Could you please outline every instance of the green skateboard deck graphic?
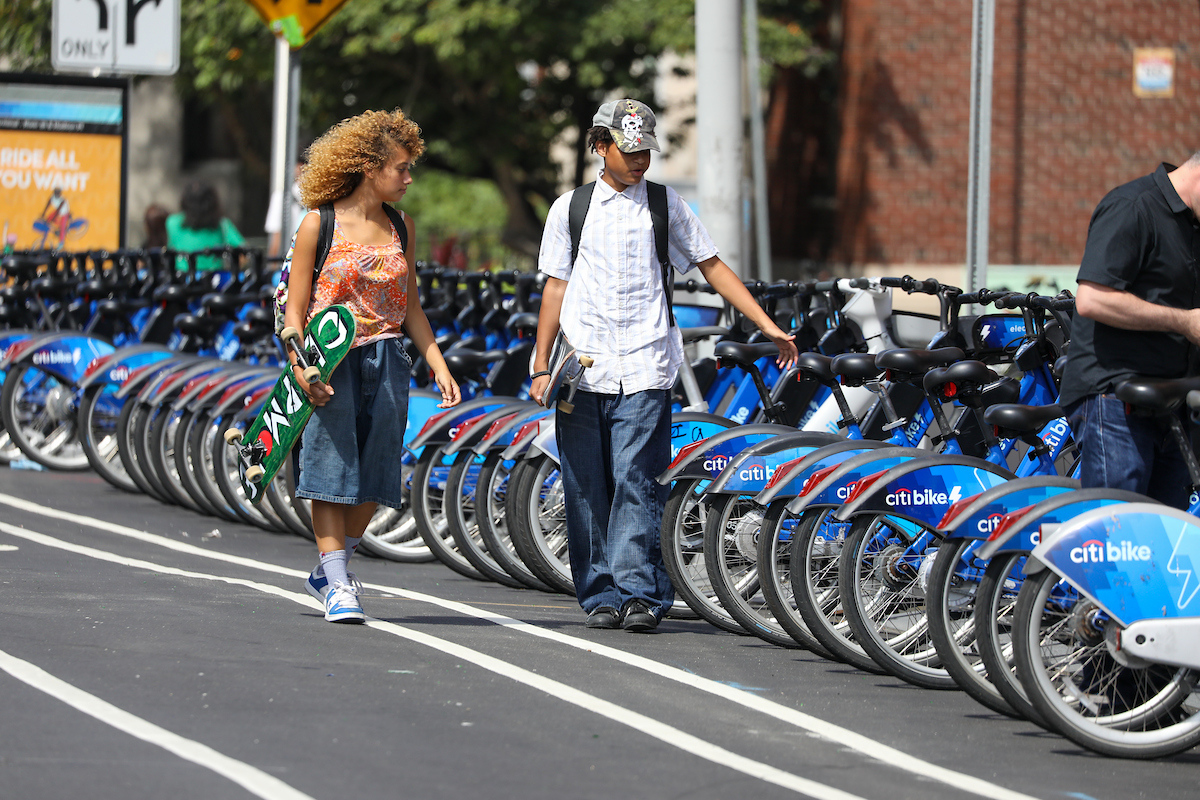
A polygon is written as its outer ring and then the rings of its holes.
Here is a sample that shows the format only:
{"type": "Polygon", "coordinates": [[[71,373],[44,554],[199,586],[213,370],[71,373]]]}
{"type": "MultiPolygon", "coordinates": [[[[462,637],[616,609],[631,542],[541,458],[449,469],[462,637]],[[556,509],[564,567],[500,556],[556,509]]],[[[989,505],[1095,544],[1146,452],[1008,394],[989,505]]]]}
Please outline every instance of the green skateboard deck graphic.
{"type": "MultiPolygon", "coordinates": [[[[248,499],[257,504],[265,494],[265,489],[286,462],[293,447],[299,440],[306,424],[315,409],[289,366],[284,369],[255,420],[237,441],[229,442],[239,451],[239,474],[242,487],[248,499]],[[247,477],[247,469],[260,466],[262,475],[251,479],[247,477]]],[[[317,314],[306,327],[301,341],[304,358],[309,365],[319,370],[320,382],[327,383],[336,368],[350,350],[356,331],[356,323],[350,311],[344,305],[333,305],[317,314]]]]}

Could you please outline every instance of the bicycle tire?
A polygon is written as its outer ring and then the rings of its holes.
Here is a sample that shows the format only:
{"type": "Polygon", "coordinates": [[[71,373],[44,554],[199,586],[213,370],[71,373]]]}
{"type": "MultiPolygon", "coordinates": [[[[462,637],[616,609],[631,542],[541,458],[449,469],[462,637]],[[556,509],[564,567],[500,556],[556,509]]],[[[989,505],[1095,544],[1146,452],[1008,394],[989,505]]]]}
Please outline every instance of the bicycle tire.
{"type": "Polygon", "coordinates": [[[117,423],[120,413],[112,414],[110,410],[100,411],[104,394],[116,388],[111,384],[97,384],[87,388],[80,403],[78,424],[81,445],[92,469],[112,486],[125,492],[140,493],[139,487],[128,475],[118,454],[117,423]]]}
{"type": "Polygon", "coordinates": [[[791,548],[796,525],[786,528],[785,513],[786,501],[768,505],[765,512],[757,545],[756,559],[759,571],[760,589],[776,622],[790,636],[802,647],[826,659],[836,660],[831,651],[824,647],[808,629],[795,605],[790,578],[791,548]]]}
{"type": "Polygon", "coordinates": [[[413,519],[422,538],[437,559],[456,573],[475,580],[488,580],[459,551],[449,530],[445,510],[446,494],[444,482],[439,488],[432,483],[436,469],[438,478],[443,481],[448,466],[443,463],[444,445],[426,445],[413,471],[411,495],[413,519]]]}
{"type": "Polygon", "coordinates": [[[488,455],[480,469],[477,485],[476,494],[477,511],[476,516],[480,535],[486,544],[489,555],[515,580],[527,588],[547,592],[558,592],[534,575],[520,558],[512,542],[507,521],[507,495],[512,485],[510,472],[511,468],[504,460],[500,452],[493,452],[488,455]],[[481,502],[484,506],[483,513],[479,513],[478,506],[481,502]]]}
{"type": "Polygon", "coordinates": [[[1200,680],[1198,670],[1152,665],[1143,669],[1122,666],[1110,655],[1102,633],[1098,645],[1087,630],[1086,597],[1072,604],[1068,613],[1062,601],[1048,602],[1057,585],[1063,583],[1053,571],[1045,569],[1026,578],[1018,595],[1014,621],[1014,652],[1018,674],[1033,705],[1053,728],[1078,745],[1109,756],[1140,759],[1157,758],[1181,752],[1200,743],[1200,703],[1196,702],[1195,687],[1200,680]],[[1131,707],[1121,692],[1129,690],[1129,682],[1143,684],[1135,687],[1140,703],[1131,707]],[[1078,708],[1099,709],[1102,703],[1116,707],[1113,714],[1082,713],[1078,708]],[[1054,677],[1049,674],[1046,661],[1052,658],[1054,677]]]}
{"type": "Polygon", "coordinates": [[[215,468],[212,462],[212,451],[221,427],[222,418],[206,414],[203,419],[198,422],[189,436],[188,446],[196,484],[202,491],[219,518],[233,522],[243,522],[242,518],[229,505],[216,482],[215,468]]]}
{"type": "Polygon", "coordinates": [[[1044,728],[1050,728],[1029,700],[1016,672],[1012,640],[1012,624],[1020,583],[1009,586],[1014,571],[1019,576],[1028,554],[1018,552],[998,554],[991,559],[981,581],[975,603],[975,628],[980,655],[985,665],[989,679],[1011,707],[1026,719],[1044,728]]]}
{"type": "Polygon", "coordinates": [[[479,457],[468,449],[457,454],[447,477],[445,496],[458,499],[444,505],[448,528],[457,546],[457,551],[466,558],[477,571],[490,580],[510,588],[525,589],[524,584],[515,579],[492,558],[480,533],[478,501],[480,484],[478,480],[480,463],[479,457]],[[474,486],[469,485],[474,476],[474,486]]]}
{"type": "Polygon", "coordinates": [[[6,374],[0,398],[0,417],[12,441],[30,460],[57,471],[83,471],[90,467],[86,454],[78,442],[77,416],[77,390],[31,364],[12,365],[6,374]]]}
{"type": "Polygon", "coordinates": [[[173,455],[175,466],[181,485],[195,504],[208,516],[220,516],[200,487],[196,479],[194,466],[192,462],[192,450],[189,444],[193,430],[207,416],[197,411],[185,410],[184,414],[176,428],[173,455]]]}
{"type": "Polygon", "coordinates": [[[515,466],[510,475],[510,489],[506,499],[508,528],[515,550],[532,573],[545,583],[563,594],[576,596],[569,564],[562,559],[567,552],[567,538],[565,515],[558,513],[562,507],[561,474],[557,479],[553,477],[559,466],[548,456],[543,454],[530,459],[524,459],[515,466]]]}
{"type": "Polygon", "coordinates": [[[130,396],[123,407],[118,423],[118,453],[127,472],[142,492],[152,498],[165,503],[165,499],[161,497],[150,483],[137,460],[134,443],[135,433],[144,423],[146,412],[144,404],[130,396]]]}

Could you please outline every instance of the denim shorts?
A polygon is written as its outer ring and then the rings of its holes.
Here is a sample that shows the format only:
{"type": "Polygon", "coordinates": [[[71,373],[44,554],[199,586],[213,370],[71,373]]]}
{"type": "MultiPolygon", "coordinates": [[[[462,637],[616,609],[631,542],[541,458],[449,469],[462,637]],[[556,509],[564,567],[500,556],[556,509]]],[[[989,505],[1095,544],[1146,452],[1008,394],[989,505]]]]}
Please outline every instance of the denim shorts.
{"type": "Polygon", "coordinates": [[[300,471],[296,492],[297,497],[349,505],[372,502],[399,509],[405,505],[404,484],[401,462],[407,418],[411,363],[400,339],[393,337],[379,340],[351,350],[334,372],[330,381],[335,396],[325,405],[315,410],[303,433],[299,458],[300,471]]]}

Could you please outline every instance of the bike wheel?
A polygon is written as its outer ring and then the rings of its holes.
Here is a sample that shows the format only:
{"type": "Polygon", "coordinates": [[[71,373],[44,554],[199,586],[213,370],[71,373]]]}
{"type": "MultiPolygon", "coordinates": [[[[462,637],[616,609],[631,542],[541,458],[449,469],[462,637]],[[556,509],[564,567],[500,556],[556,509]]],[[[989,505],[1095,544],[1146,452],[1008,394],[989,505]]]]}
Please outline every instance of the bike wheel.
{"type": "Polygon", "coordinates": [[[0,424],[0,464],[7,464],[22,457],[20,449],[13,443],[11,438],[7,431],[3,429],[2,424],[0,424]]]}
{"type": "Polygon", "coordinates": [[[1135,660],[1115,647],[1121,626],[1047,568],[1025,579],[1016,603],[1013,638],[1017,670],[1030,700],[1051,726],[1076,744],[1106,755],[1129,758],[1157,758],[1186,750],[1200,743],[1200,697],[1195,693],[1200,671],[1135,660]]]}
{"type": "Polygon", "coordinates": [[[576,596],[570,568],[562,481],[558,463],[545,454],[529,459],[521,460],[512,470],[507,501],[507,519],[511,538],[516,551],[531,572],[546,584],[565,594],[576,596]]]}
{"type": "Polygon", "coordinates": [[[795,537],[797,519],[786,512],[787,499],[771,503],[764,514],[761,532],[757,544],[756,561],[758,565],[760,588],[774,618],[781,628],[801,646],[826,659],[834,659],[833,654],[821,644],[807,627],[796,607],[790,578],[791,560],[791,550],[795,537]]]}
{"type": "Polygon", "coordinates": [[[445,461],[443,445],[426,445],[413,471],[411,496],[414,521],[422,539],[439,561],[460,575],[477,580],[488,580],[459,551],[450,532],[446,514],[446,502],[459,502],[459,498],[447,495],[446,484],[450,467],[445,461]]]}
{"type": "Polygon", "coordinates": [[[266,500],[287,531],[310,541],[314,541],[314,535],[310,524],[306,524],[296,511],[294,507],[292,492],[285,469],[280,469],[267,487],[266,500]]]}
{"type": "Polygon", "coordinates": [[[761,591],[757,543],[761,533],[764,511],[747,496],[723,495],[714,501],[706,520],[704,534],[704,550],[706,566],[713,589],[725,610],[747,631],[773,644],[791,648],[799,647],[798,642],[784,630],[775,618],[761,591]]]}
{"type": "Polygon", "coordinates": [[[488,455],[480,469],[476,487],[476,519],[479,533],[487,548],[487,552],[508,575],[528,589],[550,592],[556,591],[534,575],[520,558],[513,544],[509,531],[506,498],[512,485],[511,470],[516,462],[505,462],[500,452],[493,452],[488,455]]]}
{"type": "Polygon", "coordinates": [[[479,477],[482,459],[473,452],[468,450],[457,454],[448,474],[444,497],[457,499],[444,505],[448,528],[460,553],[486,578],[511,588],[525,588],[523,584],[511,576],[492,558],[480,533],[480,527],[477,521],[481,510],[479,477]]]}
{"type": "Polygon", "coordinates": [[[174,448],[175,436],[184,413],[164,405],[148,427],[145,447],[151,467],[165,491],[169,494],[175,503],[199,514],[206,513],[191,497],[184,488],[177,469],[174,457],[174,448]]]}
{"type": "Polygon", "coordinates": [[[370,525],[362,537],[362,547],[375,556],[402,563],[427,563],[437,559],[425,542],[417,529],[411,510],[407,509],[396,516],[389,516],[390,525],[373,530],[370,525]]]}
{"type": "Polygon", "coordinates": [[[958,685],[940,664],[930,633],[927,615],[928,605],[919,585],[919,574],[925,555],[913,545],[923,534],[912,535],[904,523],[898,523],[885,516],[863,516],[853,522],[839,562],[839,591],[844,612],[857,641],[884,671],[914,685],[934,689],[955,689],[958,685]]]}
{"type": "Polygon", "coordinates": [[[833,519],[833,509],[819,508],[804,511],[797,519],[791,550],[790,581],[797,608],[808,629],[821,644],[839,660],[868,672],[881,673],[881,669],[857,642],[842,609],[839,587],[839,565],[849,524],[833,519]]]}
{"type": "Polygon", "coordinates": [[[124,401],[115,398],[116,384],[99,384],[88,387],[85,391],[79,409],[78,425],[81,445],[91,467],[106,481],[122,491],[137,493],[139,489],[126,471],[118,453],[117,424],[124,401]]]}
{"type": "Polygon", "coordinates": [[[199,486],[195,477],[195,468],[192,462],[193,453],[189,444],[193,431],[198,424],[204,424],[207,416],[196,411],[186,410],[174,432],[175,438],[173,452],[174,468],[183,489],[204,515],[219,516],[217,512],[199,486]]]}
{"type": "Polygon", "coordinates": [[[151,484],[137,459],[136,453],[135,440],[146,423],[148,412],[147,405],[130,396],[123,407],[118,422],[118,454],[127,473],[142,492],[161,502],[167,502],[151,484]]]}
{"type": "Polygon", "coordinates": [[[973,556],[977,541],[968,539],[945,540],[933,556],[925,592],[928,604],[928,617],[931,636],[941,664],[964,692],[989,709],[1008,716],[1019,717],[1018,712],[1010,706],[990,679],[978,649],[974,612],[979,586],[986,564],[973,556]]]}
{"type": "Polygon", "coordinates": [[[211,506],[220,518],[233,522],[241,522],[242,518],[236,514],[224,497],[216,481],[215,467],[212,458],[213,451],[222,423],[229,415],[217,417],[206,414],[199,420],[189,435],[188,448],[196,484],[201,490],[211,506]]]}
{"type": "Polygon", "coordinates": [[[1012,627],[1017,596],[1023,581],[1022,569],[1028,557],[1023,553],[1004,553],[991,558],[976,595],[974,614],[977,645],[989,679],[1010,706],[1026,719],[1042,727],[1049,727],[1030,702],[1016,673],[1012,639],[1012,627]]]}
{"type": "Polygon", "coordinates": [[[78,439],[78,413],[79,391],[33,365],[15,365],[8,370],[0,397],[0,416],[12,442],[31,460],[51,469],[63,471],[80,471],[89,468],[88,459],[78,439]]]}
{"type": "Polygon", "coordinates": [[[227,417],[222,422],[212,446],[212,461],[216,483],[229,506],[243,521],[269,531],[281,530],[282,524],[267,516],[266,510],[250,502],[241,486],[238,459],[236,450],[225,442],[224,433],[236,419],[227,417]]]}
{"type": "Polygon", "coordinates": [[[708,572],[704,544],[704,531],[709,509],[701,500],[708,479],[678,479],[673,486],[664,507],[661,537],[661,548],[666,569],[676,592],[693,612],[719,629],[741,635],[747,635],[745,628],[725,610],[712,587],[708,572]]]}

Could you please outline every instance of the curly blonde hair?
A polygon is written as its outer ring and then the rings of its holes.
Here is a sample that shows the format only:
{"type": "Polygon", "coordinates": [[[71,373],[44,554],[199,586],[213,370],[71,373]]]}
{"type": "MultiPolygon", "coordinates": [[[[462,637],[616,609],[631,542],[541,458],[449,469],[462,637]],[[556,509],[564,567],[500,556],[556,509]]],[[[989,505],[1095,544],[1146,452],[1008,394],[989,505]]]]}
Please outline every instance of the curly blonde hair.
{"type": "Polygon", "coordinates": [[[297,180],[302,202],[307,208],[314,209],[348,196],[361,182],[366,172],[383,168],[393,156],[396,145],[405,147],[415,162],[424,152],[424,142],[420,136],[420,127],[398,109],[391,111],[368,111],[336,124],[311,144],[307,151],[308,163],[297,180]]]}

